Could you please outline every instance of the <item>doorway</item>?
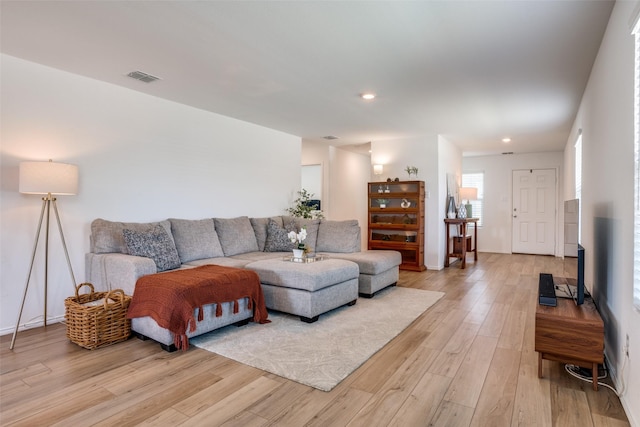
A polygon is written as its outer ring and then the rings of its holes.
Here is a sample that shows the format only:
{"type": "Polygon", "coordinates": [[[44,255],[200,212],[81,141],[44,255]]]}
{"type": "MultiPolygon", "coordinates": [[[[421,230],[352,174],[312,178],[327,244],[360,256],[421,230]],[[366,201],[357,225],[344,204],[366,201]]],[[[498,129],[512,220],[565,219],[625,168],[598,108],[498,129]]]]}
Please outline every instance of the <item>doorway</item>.
{"type": "Polygon", "coordinates": [[[310,165],[302,165],[301,170],[301,188],[306,190],[313,195],[312,199],[318,200],[322,200],[322,182],[323,178],[322,173],[322,164],[312,164],[310,165]]]}
{"type": "Polygon", "coordinates": [[[527,170],[513,170],[512,175],[513,202],[512,223],[512,252],[517,253],[546,255],[554,255],[556,240],[556,220],[557,182],[555,169],[529,169],[527,170]]]}

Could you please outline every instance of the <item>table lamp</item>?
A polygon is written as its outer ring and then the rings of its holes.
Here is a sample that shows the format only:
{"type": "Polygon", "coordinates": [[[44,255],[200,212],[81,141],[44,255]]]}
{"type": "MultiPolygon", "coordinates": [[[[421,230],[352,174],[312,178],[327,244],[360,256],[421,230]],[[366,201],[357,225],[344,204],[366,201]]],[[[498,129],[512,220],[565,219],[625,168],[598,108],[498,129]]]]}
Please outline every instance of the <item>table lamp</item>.
{"type": "Polygon", "coordinates": [[[470,204],[470,200],[477,200],[477,188],[471,187],[460,187],[460,198],[463,202],[466,199],[467,203],[463,205],[466,211],[466,218],[473,218],[472,211],[472,205],[470,204]]]}

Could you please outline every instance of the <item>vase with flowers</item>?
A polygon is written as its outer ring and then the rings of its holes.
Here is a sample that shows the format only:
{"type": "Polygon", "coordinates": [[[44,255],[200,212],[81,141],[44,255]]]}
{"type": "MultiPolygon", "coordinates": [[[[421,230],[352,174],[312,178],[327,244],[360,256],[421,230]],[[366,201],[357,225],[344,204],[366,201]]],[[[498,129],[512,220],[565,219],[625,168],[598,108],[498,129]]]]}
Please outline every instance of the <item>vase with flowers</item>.
{"type": "Polygon", "coordinates": [[[296,247],[293,250],[293,255],[295,259],[302,259],[304,255],[306,248],[303,242],[307,238],[307,233],[306,228],[303,227],[297,234],[295,231],[290,231],[287,236],[291,242],[295,244],[296,247]]]}

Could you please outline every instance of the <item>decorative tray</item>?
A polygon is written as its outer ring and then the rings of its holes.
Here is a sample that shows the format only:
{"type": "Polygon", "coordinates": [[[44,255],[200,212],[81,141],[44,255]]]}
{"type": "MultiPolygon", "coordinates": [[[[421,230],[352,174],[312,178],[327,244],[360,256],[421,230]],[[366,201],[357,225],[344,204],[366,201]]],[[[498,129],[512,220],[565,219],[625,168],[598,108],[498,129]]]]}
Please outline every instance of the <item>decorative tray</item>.
{"type": "Polygon", "coordinates": [[[300,263],[311,263],[319,261],[322,261],[326,257],[322,255],[314,255],[312,256],[307,256],[300,258],[299,258],[292,256],[287,256],[282,259],[285,261],[300,263]]]}

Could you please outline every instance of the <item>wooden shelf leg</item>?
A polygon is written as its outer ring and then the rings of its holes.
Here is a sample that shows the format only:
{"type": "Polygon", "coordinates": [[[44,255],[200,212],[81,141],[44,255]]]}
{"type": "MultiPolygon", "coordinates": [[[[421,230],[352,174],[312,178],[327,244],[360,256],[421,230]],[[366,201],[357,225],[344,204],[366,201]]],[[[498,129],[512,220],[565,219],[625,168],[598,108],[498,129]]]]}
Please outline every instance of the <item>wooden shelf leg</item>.
{"type": "Polygon", "coordinates": [[[460,232],[461,240],[461,246],[462,258],[461,269],[464,269],[466,266],[466,242],[466,225],[464,222],[460,224],[461,234],[460,232]]]}
{"type": "Polygon", "coordinates": [[[542,378],[542,360],[543,360],[541,352],[538,352],[538,378],[542,378]]]}

